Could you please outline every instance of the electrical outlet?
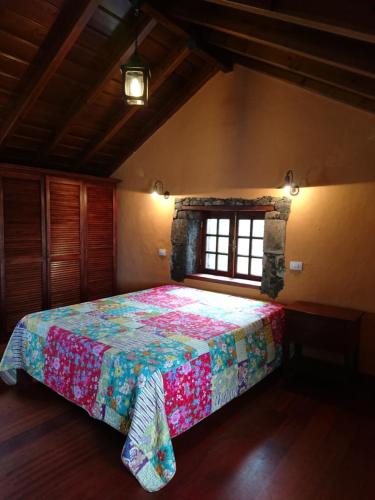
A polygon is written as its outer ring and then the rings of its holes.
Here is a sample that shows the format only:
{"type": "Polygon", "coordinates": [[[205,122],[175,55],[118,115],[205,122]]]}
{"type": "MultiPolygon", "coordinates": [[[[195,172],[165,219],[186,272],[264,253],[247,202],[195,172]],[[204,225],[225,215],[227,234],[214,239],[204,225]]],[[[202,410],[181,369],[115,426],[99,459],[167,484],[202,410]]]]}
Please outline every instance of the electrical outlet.
{"type": "Polygon", "coordinates": [[[303,263],[300,261],[290,261],[290,270],[297,271],[302,271],[303,269],[303,263]]]}
{"type": "Polygon", "coordinates": [[[158,253],[160,257],[164,257],[167,256],[167,250],[163,248],[160,248],[158,251],[158,253]]]}

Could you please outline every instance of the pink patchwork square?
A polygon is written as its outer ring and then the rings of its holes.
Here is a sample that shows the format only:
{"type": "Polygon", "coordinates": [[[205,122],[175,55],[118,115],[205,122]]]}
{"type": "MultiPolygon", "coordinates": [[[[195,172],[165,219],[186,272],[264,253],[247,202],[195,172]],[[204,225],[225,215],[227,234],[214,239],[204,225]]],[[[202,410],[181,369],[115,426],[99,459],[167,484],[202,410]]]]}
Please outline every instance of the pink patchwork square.
{"type": "Polygon", "coordinates": [[[150,304],[161,307],[172,309],[176,309],[196,302],[195,300],[189,297],[185,297],[176,295],[170,293],[162,287],[161,287],[132,296],[129,297],[129,299],[139,302],[150,304]]]}
{"type": "Polygon", "coordinates": [[[202,355],[194,360],[166,373],[163,374],[163,379],[165,395],[165,406],[168,424],[172,438],[183,432],[207,416],[211,413],[211,365],[210,354],[207,353],[202,355]]]}
{"type": "Polygon", "coordinates": [[[156,287],[152,288],[152,290],[159,291],[165,291],[165,292],[169,291],[178,290],[186,288],[186,287],[179,285],[163,285],[156,287]]]}
{"type": "Polygon", "coordinates": [[[76,335],[64,329],[53,326],[48,332],[46,346],[46,359],[44,375],[46,385],[47,385],[68,399],[75,402],[80,406],[85,408],[91,415],[97,394],[102,362],[103,354],[110,346],[99,343],[88,338],[76,335]]]}
{"type": "Polygon", "coordinates": [[[187,336],[204,340],[238,329],[237,325],[190,313],[178,311],[173,311],[159,316],[139,321],[145,324],[162,329],[168,332],[183,334],[187,336]]]}

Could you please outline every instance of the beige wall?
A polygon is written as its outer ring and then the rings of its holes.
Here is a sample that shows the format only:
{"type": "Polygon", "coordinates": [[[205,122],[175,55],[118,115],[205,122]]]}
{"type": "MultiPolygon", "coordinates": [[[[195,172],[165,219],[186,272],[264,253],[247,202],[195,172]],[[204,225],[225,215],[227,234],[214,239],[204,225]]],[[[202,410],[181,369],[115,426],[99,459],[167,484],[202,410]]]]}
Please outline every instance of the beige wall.
{"type": "MultiPolygon", "coordinates": [[[[253,198],[264,194],[277,196],[282,193],[274,188],[280,184],[287,169],[292,168],[303,187],[299,196],[293,199],[291,215],[287,225],[286,260],[302,260],[305,268],[301,274],[287,271],[284,289],[278,297],[280,301],[305,300],[357,308],[367,312],[362,333],[360,360],[361,370],[375,374],[375,122],[374,116],[237,66],[232,73],[217,75],[137,151],[113,176],[123,180],[119,187],[119,247],[118,280],[120,290],[132,290],[170,281],[168,258],[159,258],[157,248],[166,248],[170,256],[170,232],[174,198],[154,200],[149,193],[153,181],[158,178],[174,196],[202,195],[253,198]]],[[[188,285],[254,297],[261,295],[255,290],[187,280],[188,285]]]]}

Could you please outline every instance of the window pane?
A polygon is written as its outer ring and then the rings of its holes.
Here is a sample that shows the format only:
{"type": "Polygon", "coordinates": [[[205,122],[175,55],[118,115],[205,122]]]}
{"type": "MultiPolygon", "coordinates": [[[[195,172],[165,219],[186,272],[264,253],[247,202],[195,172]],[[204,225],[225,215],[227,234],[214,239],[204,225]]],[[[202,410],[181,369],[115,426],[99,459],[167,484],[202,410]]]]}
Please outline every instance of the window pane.
{"type": "Polygon", "coordinates": [[[219,234],[222,235],[229,235],[230,220],[228,219],[220,219],[219,222],[219,234]]]}
{"type": "Polygon", "coordinates": [[[209,269],[215,269],[215,254],[210,254],[206,253],[206,268],[209,269]]]}
{"type": "Polygon", "coordinates": [[[216,252],[216,240],[217,240],[216,236],[207,236],[206,239],[206,249],[207,251],[216,252]]]}
{"type": "Polygon", "coordinates": [[[237,253],[240,255],[249,255],[249,247],[250,239],[248,238],[238,238],[238,242],[237,253]]]}
{"type": "Polygon", "coordinates": [[[217,234],[217,219],[207,219],[207,233],[210,234],[217,234]]]}
{"type": "Polygon", "coordinates": [[[228,253],[229,245],[229,238],[227,237],[219,237],[218,246],[218,252],[227,254],[228,253]]]}
{"type": "Polygon", "coordinates": [[[218,261],[217,270],[222,271],[228,271],[228,256],[226,255],[218,255],[218,261]]]}
{"type": "Polygon", "coordinates": [[[249,258],[245,257],[237,257],[237,273],[244,274],[248,274],[249,258]]]}
{"type": "Polygon", "coordinates": [[[263,237],[264,235],[264,225],[265,221],[263,220],[259,220],[255,219],[253,221],[252,236],[257,237],[263,237]]]}
{"type": "Polygon", "coordinates": [[[263,257],[263,239],[253,239],[252,242],[252,253],[251,251],[252,256],[256,256],[263,257]]]}
{"type": "Polygon", "coordinates": [[[255,276],[262,276],[262,259],[256,258],[252,258],[251,261],[251,274],[255,276]]]}
{"type": "Polygon", "coordinates": [[[239,220],[238,231],[238,235],[241,236],[250,236],[250,232],[251,222],[249,219],[241,219],[239,220]]]}

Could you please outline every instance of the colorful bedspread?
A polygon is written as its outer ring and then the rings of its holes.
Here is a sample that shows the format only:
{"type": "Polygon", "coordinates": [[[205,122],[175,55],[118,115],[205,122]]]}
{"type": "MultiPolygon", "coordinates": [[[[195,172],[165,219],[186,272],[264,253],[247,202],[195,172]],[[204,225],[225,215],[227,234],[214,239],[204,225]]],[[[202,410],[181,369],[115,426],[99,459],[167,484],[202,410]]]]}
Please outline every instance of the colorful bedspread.
{"type": "Polygon", "coordinates": [[[280,364],[284,317],[283,308],[278,305],[180,286],[164,286],[151,289],[28,315],[17,326],[11,338],[0,366],[0,374],[7,383],[16,383],[16,368],[23,368],[33,377],[88,411],[93,417],[102,420],[127,435],[121,459],[147,491],[156,491],[170,481],[177,469],[171,439],[191,427],[252,386],[280,364]]]}

